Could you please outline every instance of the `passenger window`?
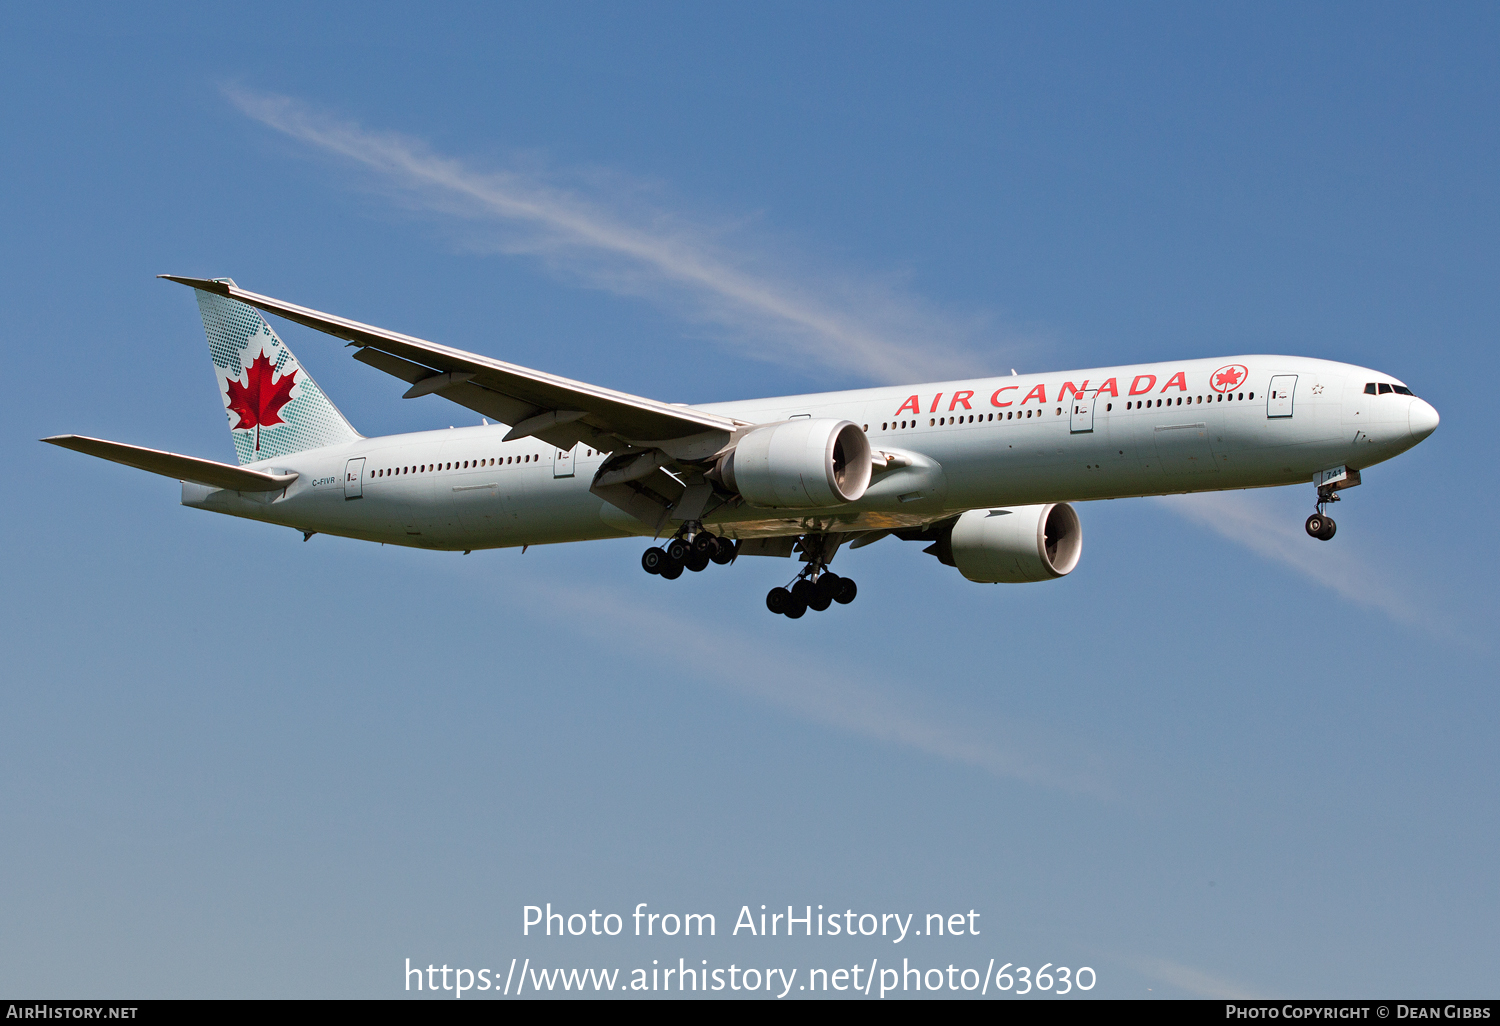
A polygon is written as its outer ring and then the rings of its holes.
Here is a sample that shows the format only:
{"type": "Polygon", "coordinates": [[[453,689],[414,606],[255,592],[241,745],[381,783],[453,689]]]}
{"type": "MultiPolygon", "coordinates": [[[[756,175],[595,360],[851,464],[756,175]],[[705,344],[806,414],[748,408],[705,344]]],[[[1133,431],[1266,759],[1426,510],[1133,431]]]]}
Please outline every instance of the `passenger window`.
{"type": "Polygon", "coordinates": [[[1365,383],[1364,390],[1364,394],[1376,395],[1377,391],[1375,382],[1365,383]]]}
{"type": "Polygon", "coordinates": [[[1390,394],[1393,390],[1391,385],[1387,383],[1379,383],[1379,394],[1390,394]]]}

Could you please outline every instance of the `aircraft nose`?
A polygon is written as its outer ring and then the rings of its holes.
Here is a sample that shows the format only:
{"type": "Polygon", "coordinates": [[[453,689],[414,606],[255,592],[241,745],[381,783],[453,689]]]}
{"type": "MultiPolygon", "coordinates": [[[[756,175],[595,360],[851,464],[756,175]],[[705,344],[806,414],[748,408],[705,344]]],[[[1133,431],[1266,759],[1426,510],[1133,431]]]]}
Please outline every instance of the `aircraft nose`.
{"type": "Polygon", "coordinates": [[[1421,441],[1433,433],[1438,426],[1440,421],[1439,415],[1433,406],[1421,399],[1415,399],[1410,403],[1408,417],[1410,435],[1417,441],[1421,441]]]}

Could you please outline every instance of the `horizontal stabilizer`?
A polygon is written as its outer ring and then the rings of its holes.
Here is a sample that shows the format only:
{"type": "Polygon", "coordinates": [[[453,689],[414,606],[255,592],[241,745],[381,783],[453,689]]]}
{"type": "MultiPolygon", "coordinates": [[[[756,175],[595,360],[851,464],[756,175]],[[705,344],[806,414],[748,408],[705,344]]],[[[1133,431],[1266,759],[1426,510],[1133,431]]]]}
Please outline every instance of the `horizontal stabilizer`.
{"type": "Polygon", "coordinates": [[[297,473],[272,474],[182,455],[83,436],[62,435],[40,439],[42,441],[171,478],[196,482],[214,487],[239,491],[260,492],[283,489],[297,479],[297,473]]]}

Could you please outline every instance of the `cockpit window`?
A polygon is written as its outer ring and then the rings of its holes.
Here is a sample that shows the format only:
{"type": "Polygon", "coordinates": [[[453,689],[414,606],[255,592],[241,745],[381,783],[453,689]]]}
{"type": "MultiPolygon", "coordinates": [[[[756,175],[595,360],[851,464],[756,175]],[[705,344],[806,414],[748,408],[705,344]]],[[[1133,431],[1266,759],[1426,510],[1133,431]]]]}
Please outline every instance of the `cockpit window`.
{"type": "Polygon", "coordinates": [[[1377,390],[1376,383],[1370,382],[1365,384],[1363,393],[1373,395],[1377,394],[1377,390]]]}
{"type": "Polygon", "coordinates": [[[1394,392],[1399,395],[1414,396],[1414,394],[1408,387],[1400,385],[1393,385],[1392,387],[1394,392]]]}
{"type": "Polygon", "coordinates": [[[1390,394],[1393,390],[1392,385],[1383,382],[1379,384],[1379,394],[1390,394]]]}

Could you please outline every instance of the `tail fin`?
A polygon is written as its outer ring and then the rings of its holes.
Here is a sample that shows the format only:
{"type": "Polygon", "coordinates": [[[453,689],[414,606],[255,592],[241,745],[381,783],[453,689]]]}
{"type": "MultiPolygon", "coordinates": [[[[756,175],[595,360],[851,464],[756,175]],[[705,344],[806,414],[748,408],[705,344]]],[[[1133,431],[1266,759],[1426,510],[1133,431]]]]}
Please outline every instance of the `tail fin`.
{"type": "Polygon", "coordinates": [[[220,393],[241,465],[361,438],[256,309],[241,302],[201,290],[195,290],[220,393]]]}

